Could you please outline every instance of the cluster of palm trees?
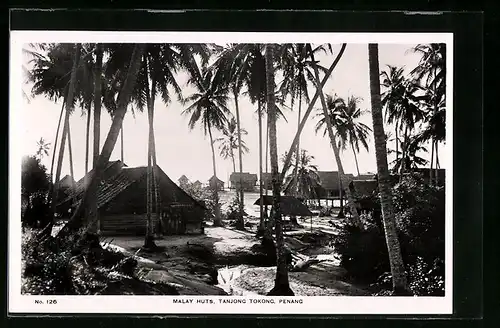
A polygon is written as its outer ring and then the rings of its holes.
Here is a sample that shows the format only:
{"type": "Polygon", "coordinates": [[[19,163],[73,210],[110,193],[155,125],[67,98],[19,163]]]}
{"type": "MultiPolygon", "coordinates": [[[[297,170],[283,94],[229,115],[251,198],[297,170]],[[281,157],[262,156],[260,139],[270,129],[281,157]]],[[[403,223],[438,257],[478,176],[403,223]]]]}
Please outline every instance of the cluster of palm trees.
{"type": "MultiPolygon", "coordinates": [[[[239,97],[246,96],[256,105],[259,128],[259,142],[260,192],[262,197],[263,147],[264,128],[266,133],[265,157],[270,156],[274,205],[271,214],[276,233],[277,267],[275,286],[269,295],[293,295],[289,285],[280,209],[280,195],[286,172],[293,166],[295,178],[299,175],[301,166],[307,166],[310,159],[305,152],[300,152],[300,135],[319,97],[321,104],[322,120],[318,124],[329,138],[342,183],[347,185],[339,150],[350,146],[354,153],[362,146],[367,148],[366,138],[371,128],[356,121],[363,112],[357,106],[359,98],[349,97],[347,101],[326,95],[322,90],[345,51],[347,45],[343,43],[335,53],[331,45],[293,44],[228,44],[224,46],[209,44],[49,44],[30,49],[33,67],[27,75],[34,84],[32,91],[34,95],[42,94],[52,99],[64,99],[60,122],[64,118],[55,181],[59,181],[66,139],[70,142],[69,118],[77,103],[87,115],[87,163],[89,154],[90,118],[94,112],[93,151],[93,167],[82,200],[69,221],[58,235],[63,237],[75,232],[86,223],[90,226],[98,221],[96,191],[119,136],[126,112],[147,109],[149,128],[148,132],[147,217],[148,226],[145,242],[146,247],[154,247],[152,214],[160,215],[154,130],[155,97],[159,96],[166,106],[174,95],[185,107],[183,114],[190,116],[189,129],[199,125],[209,137],[212,154],[213,174],[217,177],[214,143],[220,142],[222,155],[231,157],[235,169],[234,150],[238,149],[239,171],[242,172],[242,156],[246,148],[242,138],[246,131],[241,128],[239,97]],[[281,109],[289,99],[292,108],[298,106],[298,125],[295,137],[283,161],[281,173],[278,164],[276,120],[283,115],[281,109]],[[102,105],[111,114],[112,123],[103,146],[100,148],[100,118],[102,105]],[[176,78],[181,70],[188,75],[188,83],[196,90],[191,95],[183,95],[176,78]],[[315,57],[320,52],[334,55],[332,63],[328,69],[319,65],[315,57]],[[213,137],[213,131],[222,131],[223,139],[213,137]],[[228,104],[231,98],[234,102],[234,114],[228,104]],[[311,98],[308,90],[312,86],[316,93],[311,98]],[[306,111],[302,114],[302,104],[308,105],[306,111]],[[80,217],[86,217],[86,222],[81,222],[80,217]]],[[[382,110],[380,96],[377,48],[369,45],[373,125],[380,185],[385,183],[384,158],[387,170],[386,138],[383,131],[382,110]]],[[[394,218],[387,209],[384,219],[389,250],[395,285],[406,290],[406,283],[398,280],[402,263],[395,233],[394,218]]],[[[243,188],[238,189],[239,212],[238,227],[243,229],[243,188]]],[[[214,187],[215,213],[214,224],[222,224],[217,189],[214,187]]],[[[347,195],[355,223],[362,226],[348,189],[347,195]]],[[[271,235],[269,223],[265,223],[261,202],[261,224],[268,239],[271,235]]],[[[440,106],[436,99],[428,96],[426,100],[432,105],[434,115],[438,115],[440,106]]],[[[390,203],[390,197],[383,196],[386,190],[381,185],[382,201],[390,203]]],[[[54,210],[57,197],[57,189],[53,189],[52,196],[54,210]]],[[[427,78],[428,74],[418,70],[419,79],[427,78]]],[[[443,86],[435,81],[434,93],[443,86]]],[[[53,158],[54,162],[58,136],[56,136],[53,158]]]]}
{"type": "Polygon", "coordinates": [[[430,167],[431,171],[431,182],[433,178],[433,168],[439,168],[438,144],[445,141],[445,119],[446,97],[445,87],[446,67],[446,48],[444,44],[421,44],[411,50],[422,55],[419,64],[406,75],[403,67],[388,66],[381,74],[384,91],[382,95],[382,105],[384,106],[386,123],[393,125],[395,150],[390,151],[396,154],[393,163],[393,172],[402,174],[420,166],[428,165],[428,161],[418,156],[418,152],[428,152],[424,145],[430,141],[431,153],[430,167]]]}

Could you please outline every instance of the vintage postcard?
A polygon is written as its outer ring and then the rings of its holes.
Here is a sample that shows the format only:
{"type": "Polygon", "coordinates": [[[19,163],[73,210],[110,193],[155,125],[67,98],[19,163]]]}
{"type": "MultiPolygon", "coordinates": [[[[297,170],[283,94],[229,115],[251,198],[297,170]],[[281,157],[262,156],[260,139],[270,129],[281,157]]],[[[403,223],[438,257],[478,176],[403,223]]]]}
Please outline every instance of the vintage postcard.
{"type": "Polygon", "coordinates": [[[8,304],[10,313],[226,314],[452,314],[453,143],[453,33],[294,33],[11,31],[10,82],[8,304]]]}

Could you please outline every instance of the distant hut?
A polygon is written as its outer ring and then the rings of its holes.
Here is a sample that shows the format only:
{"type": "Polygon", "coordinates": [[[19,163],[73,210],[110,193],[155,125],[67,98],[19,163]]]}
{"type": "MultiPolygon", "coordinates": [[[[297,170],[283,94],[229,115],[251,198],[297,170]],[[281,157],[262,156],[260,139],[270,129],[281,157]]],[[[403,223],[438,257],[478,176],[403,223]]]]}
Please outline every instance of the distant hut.
{"type": "Polygon", "coordinates": [[[178,183],[181,188],[183,188],[187,186],[189,184],[190,180],[184,175],[183,175],[178,179],[178,183]]]}
{"type": "Polygon", "coordinates": [[[264,189],[268,189],[268,190],[272,189],[272,174],[267,172],[263,172],[262,174],[262,178],[261,178],[263,186],[264,189]]]}
{"type": "Polygon", "coordinates": [[[210,189],[214,190],[216,189],[219,191],[223,191],[224,189],[224,181],[221,180],[214,175],[208,181],[210,189]]]}
{"type": "MultiPolygon", "coordinates": [[[[301,216],[306,217],[313,216],[313,214],[306,205],[297,198],[293,196],[280,196],[280,210],[282,215],[294,217],[295,216],[301,216]]],[[[263,196],[264,205],[272,206],[274,204],[274,200],[273,196],[267,196],[263,196]]],[[[260,205],[260,197],[255,201],[254,205],[260,205]]]]}
{"type": "Polygon", "coordinates": [[[201,189],[203,185],[202,184],[199,180],[197,180],[193,183],[193,187],[196,189],[201,189]]]}
{"type": "Polygon", "coordinates": [[[258,179],[256,174],[251,174],[247,172],[240,173],[238,172],[233,172],[230,177],[230,185],[232,189],[240,189],[240,183],[244,191],[254,191],[258,179]]]}
{"type": "MultiPolygon", "coordinates": [[[[318,171],[319,180],[319,186],[315,189],[317,199],[333,200],[340,198],[340,177],[338,171],[318,171]]],[[[353,180],[354,178],[352,174],[346,174],[349,181],[353,180]]],[[[344,193],[348,186],[343,186],[344,193]]],[[[344,196],[345,199],[345,193],[344,196]]]]}
{"type": "MultiPolygon", "coordinates": [[[[102,235],[142,235],[146,234],[147,190],[147,167],[139,167],[131,168],[125,167],[114,161],[105,171],[105,176],[98,187],[97,194],[98,212],[100,225],[99,230],[102,235]]],[[[156,166],[158,180],[160,209],[160,217],[156,213],[152,213],[155,231],[165,234],[196,234],[203,233],[203,222],[206,209],[203,204],[194,199],[173,182],[160,168],[156,166]]],[[[77,182],[76,191],[70,197],[59,204],[58,208],[63,209],[69,207],[74,208],[81,200],[85,187],[86,176],[77,182]],[[70,201],[76,199],[75,204],[70,201]]],[[[153,199],[153,208],[157,207],[153,199]]]]}

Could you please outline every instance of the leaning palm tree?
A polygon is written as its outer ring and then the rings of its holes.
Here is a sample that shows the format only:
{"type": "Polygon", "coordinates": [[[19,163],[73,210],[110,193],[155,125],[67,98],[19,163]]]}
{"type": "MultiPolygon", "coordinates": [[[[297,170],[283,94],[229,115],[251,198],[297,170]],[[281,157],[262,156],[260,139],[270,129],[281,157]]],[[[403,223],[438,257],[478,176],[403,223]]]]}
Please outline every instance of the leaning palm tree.
{"type": "Polygon", "coordinates": [[[289,285],[286,250],[285,250],[280,204],[281,181],[278,169],[277,137],[276,130],[276,121],[275,92],[274,69],[274,56],[273,51],[274,45],[267,43],[265,56],[266,62],[267,101],[269,121],[269,143],[273,190],[273,220],[275,224],[277,257],[277,265],[275,283],[274,288],[267,294],[276,296],[280,295],[287,296],[293,296],[294,294],[289,285]]]}
{"type": "MultiPolygon", "coordinates": [[[[190,78],[190,83],[194,84],[197,90],[191,95],[185,98],[183,103],[190,105],[183,111],[183,115],[190,115],[190,119],[188,125],[190,129],[194,129],[197,123],[201,123],[204,133],[209,135],[210,144],[212,152],[213,175],[217,178],[216,162],[216,158],[214,146],[214,141],[212,133],[212,129],[223,130],[227,120],[227,115],[230,115],[230,111],[227,105],[229,98],[229,89],[213,80],[213,73],[211,70],[203,69],[197,73],[198,79],[194,77],[190,78]]],[[[215,214],[214,225],[222,225],[220,207],[217,188],[213,188],[214,201],[215,205],[215,214]]]]}
{"type": "MultiPolygon", "coordinates": [[[[89,207],[89,202],[90,190],[96,190],[101,180],[102,175],[109,160],[110,155],[114,148],[122,125],[123,119],[130,101],[131,96],[141,64],[142,55],[144,46],[141,44],[136,44],[130,57],[130,63],[128,67],[126,76],[122,84],[117,103],[117,108],[109,131],[101,152],[98,159],[97,164],[91,175],[90,181],[89,181],[82,198],[76,210],[66,225],[58,233],[58,238],[64,238],[77,231],[82,227],[82,215],[85,209],[89,207]]],[[[90,217],[97,217],[92,212],[90,217]]],[[[94,222],[88,222],[91,224],[94,222]]]]}
{"type": "Polygon", "coordinates": [[[386,144],[386,136],[384,131],[381,100],[379,71],[378,48],[378,44],[369,44],[368,48],[370,76],[370,84],[372,112],[372,118],[374,135],[378,177],[378,189],[379,189],[384,228],[390,263],[393,283],[393,293],[396,295],[406,295],[410,294],[407,282],[405,270],[398,238],[391,193],[390,178],[387,161],[386,144]]]}
{"type": "MultiPolygon", "coordinates": [[[[230,158],[232,160],[233,172],[236,172],[236,166],[235,161],[234,150],[237,150],[239,148],[237,126],[236,120],[232,117],[228,122],[226,126],[222,130],[222,137],[214,139],[214,143],[219,143],[220,156],[224,159],[230,158]]],[[[249,150],[244,141],[245,140],[241,140],[242,151],[247,154],[249,150]]],[[[244,128],[240,129],[240,134],[247,135],[248,133],[244,128]]]]}

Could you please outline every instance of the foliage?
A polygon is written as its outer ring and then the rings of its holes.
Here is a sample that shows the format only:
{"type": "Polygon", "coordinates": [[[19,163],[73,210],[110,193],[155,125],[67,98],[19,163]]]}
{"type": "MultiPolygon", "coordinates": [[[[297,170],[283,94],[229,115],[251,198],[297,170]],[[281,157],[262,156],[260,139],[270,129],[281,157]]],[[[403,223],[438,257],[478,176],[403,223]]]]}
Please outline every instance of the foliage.
{"type": "Polygon", "coordinates": [[[46,168],[40,162],[40,158],[33,156],[26,156],[22,158],[21,181],[21,197],[23,205],[23,209],[21,218],[23,225],[35,227],[36,226],[45,226],[51,219],[51,214],[48,199],[48,194],[51,182],[46,172],[46,168]]]}
{"type": "Polygon", "coordinates": [[[98,237],[86,233],[83,229],[65,239],[50,238],[41,240],[38,231],[29,229],[23,229],[22,248],[22,283],[21,290],[22,294],[43,295],[97,295],[101,294],[120,295],[133,294],[131,295],[150,294],[178,295],[177,290],[168,285],[143,281],[139,278],[139,273],[136,269],[137,261],[133,258],[125,256],[121,253],[102,248],[98,237]]]}
{"type": "MultiPolygon", "coordinates": [[[[415,295],[442,295],[444,291],[444,238],[445,234],[444,223],[445,214],[444,189],[435,187],[425,183],[419,175],[405,176],[400,183],[393,187],[393,200],[398,230],[398,236],[411,290],[415,295]]],[[[341,264],[349,273],[352,278],[367,283],[373,283],[373,287],[391,289],[390,272],[387,249],[381,218],[377,215],[362,215],[364,230],[347,223],[333,242],[341,258],[341,264]]]]}
{"type": "MultiPolygon", "coordinates": [[[[312,164],[315,156],[308,155],[307,150],[301,149],[299,161],[294,160],[297,155],[296,151],[292,156],[291,166],[288,169],[292,168],[292,172],[286,176],[285,181],[283,186],[285,194],[296,194],[303,199],[308,199],[315,198],[315,191],[320,181],[318,173],[317,174],[318,169],[316,165],[312,164]]],[[[287,156],[286,151],[281,160],[284,162],[287,156]]]]}
{"type": "Polygon", "coordinates": [[[213,191],[209,187],[204,187],[200,184],[195,182],[193,183],[188,181],[180,187],[188,194],[195,199],[203,203],[207,209],[206,213],[208,217],[213,217],[215,213],[215,208],[216,202],[213,191]]]}

